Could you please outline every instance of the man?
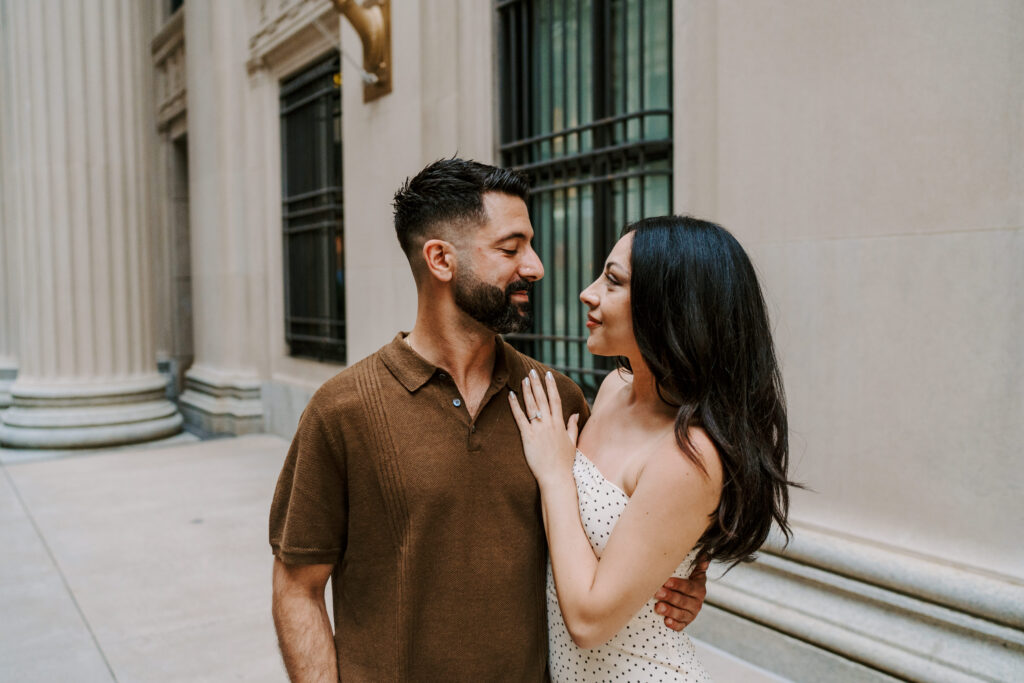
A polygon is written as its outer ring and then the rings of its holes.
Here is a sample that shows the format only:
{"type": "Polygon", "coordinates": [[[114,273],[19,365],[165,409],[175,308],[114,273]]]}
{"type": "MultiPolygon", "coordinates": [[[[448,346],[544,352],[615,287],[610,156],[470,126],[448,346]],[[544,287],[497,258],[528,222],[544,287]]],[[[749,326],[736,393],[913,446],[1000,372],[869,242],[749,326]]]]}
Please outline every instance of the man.
{"type": "MultiPolygon", "coordinates": [[[[545,542],[536,484],[523,456],[520,437],[505,396],[532,370],[547,370],[502,341],[498,334],[524,330],[529,323],[530,292],[545,270],[531,246],[533,231],[526,208],[527,183],[517,172],[451,158],[430,164],[395,194],[395,227],[418,286],[418,309],[414,329],[329,380],[314,394],[301,419],[275,491],[270,518],[270,539],[274,554],[274,617],[285,665],[293,681],[399,681],[403,680],[542,681],[546,677],[545,542]],[[331,630],[323,593],[331,577],[336,635],[331,630]]],[[[658,593],[675,604],[658,603],[670,627],[680,629],[697,614],[704,596],[701,571],[689,582],[674,580],[658,593]]],[[[566,417],[579,412],[582,424],[589,412],[580,389],[563,375],[556,375],[566,417]]]]}

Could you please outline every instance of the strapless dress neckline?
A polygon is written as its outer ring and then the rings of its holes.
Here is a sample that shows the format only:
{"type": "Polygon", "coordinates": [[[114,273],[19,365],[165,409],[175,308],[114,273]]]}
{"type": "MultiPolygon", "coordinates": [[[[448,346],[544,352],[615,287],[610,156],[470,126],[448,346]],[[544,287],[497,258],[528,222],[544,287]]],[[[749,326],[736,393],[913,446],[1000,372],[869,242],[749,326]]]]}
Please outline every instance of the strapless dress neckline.
{"type": "Polygon", "coordinates": [[[631,496],[625,492],[622,488],[613,482],[601,472],[600,468],[581,451],[577,447],[576,452],[577,459],[581,458],[584,464],[592,473],[605,482],[612,488],[623,496],[627,501],[631,496]]]}

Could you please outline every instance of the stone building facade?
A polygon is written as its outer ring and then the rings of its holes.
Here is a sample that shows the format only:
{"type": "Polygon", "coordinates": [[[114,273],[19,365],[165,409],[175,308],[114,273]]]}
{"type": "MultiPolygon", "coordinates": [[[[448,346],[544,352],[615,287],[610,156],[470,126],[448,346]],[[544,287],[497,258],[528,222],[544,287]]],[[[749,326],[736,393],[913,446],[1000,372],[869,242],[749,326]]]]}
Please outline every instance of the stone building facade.
{"type": "MultiPolygon", "coordinates": [[[[305,403],[319,384],[412,325],[415,309],[413,281],[391,230],[390,197],[403,180],[430,161],[454,154],[495,163],[520,163],[515,150],[539,144],[534,169],[550,170],[559,144],[601,133],[556,93],[586,69],[570,48],[558,53],[569,67],[541,89],[515,77],[524,53],[557,64],[546,44],[580,47],[584,32],[645,16],[636,40],[662,46],[668,89],[648,80],[608,91],[627,100],[640,87],[640,108],[671,122],[656,136],[622,143],[650,155],[641,163],[623,152],[621,197],[629,212],[630,177],[670,178],[639,189],[649,211],[691,213],[725,224],[750,248],[771,304],[789,401],[794,477],[809,487],[793,494],[794,541],[786,549],[773,541],[757,563],[738,567],[714,583],[693,635],[749,663],[794,680],[1014,681],[1024,670],[1024,457],[1024,102],[1024,5],[1014,0],[939,0],[751,3],[738,0],[573,0],[392,0],[390,16],[392,91],[364,102],[360,37],[328,0],[0,1],[0,444],[18,448],[89,447],[153,440],[188,428],[200,434],[271,432],[290,437],[305,403]],[[321,275],[325,317],[304,317],[292,283],[308,246],[300,235],[320,230],[321,275]],[[303,77],[319,84],[319,143],[295,151],[289,115],[303,106],[303,77]],[[289,162],[306,153],[323,166],[313,209],[300,204],[315,193],[287,192],[305,178],[289,162]],[[531,121],[549,120],[548,129],[510,133],[515,105],[532,93],[531,121]],[[337,111],[328,108],[334,70],[337,111]],[[668,99],[645,106],[654,91],[668,99]]],[[[557,186],[550,205],[531,205],[550,269],[585,234],[568,232],[557,186]]],[[[593,146],[562,155],[578,166],[599,156],[593,146]]],[[[627,67],[639,44],[624,31],[619,55],[627,67]]],[[[550,303],[563,308],[576,299],[570,281],[550,303]]],[[[638,74],[657,71],[640,59],[638,74]]]]}

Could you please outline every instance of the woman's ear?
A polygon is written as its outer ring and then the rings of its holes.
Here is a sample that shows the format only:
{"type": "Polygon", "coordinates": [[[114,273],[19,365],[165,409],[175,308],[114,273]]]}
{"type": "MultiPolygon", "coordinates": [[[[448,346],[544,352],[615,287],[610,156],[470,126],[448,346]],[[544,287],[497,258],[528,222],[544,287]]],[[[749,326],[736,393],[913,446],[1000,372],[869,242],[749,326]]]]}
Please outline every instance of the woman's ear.
{"type": "Polygon", "coordinates": [[[446,241],[438,239],[431,239],[424,243],[422,251],[428,272],[433,277],[442,282],[450,282],[454,276],[455,255],[453,245],[446,241]]]}

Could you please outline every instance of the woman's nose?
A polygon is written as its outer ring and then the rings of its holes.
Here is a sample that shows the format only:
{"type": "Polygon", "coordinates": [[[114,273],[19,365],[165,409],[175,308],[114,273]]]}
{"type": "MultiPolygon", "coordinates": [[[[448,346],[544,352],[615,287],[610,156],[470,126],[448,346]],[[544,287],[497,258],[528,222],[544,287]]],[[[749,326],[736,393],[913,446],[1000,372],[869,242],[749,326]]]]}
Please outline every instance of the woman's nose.
{"type": "Polygon", "coordinates": [[[598,302],[596,295],[593,291],[594,287],[593,283],[580,293],[579,298],[581,302],[590,307],[596,307],[598,302]]]}

